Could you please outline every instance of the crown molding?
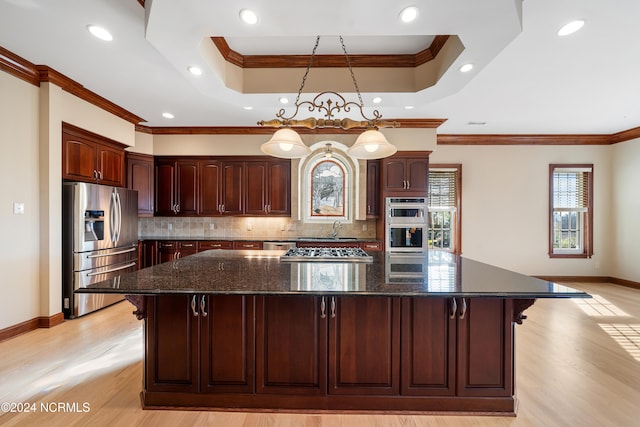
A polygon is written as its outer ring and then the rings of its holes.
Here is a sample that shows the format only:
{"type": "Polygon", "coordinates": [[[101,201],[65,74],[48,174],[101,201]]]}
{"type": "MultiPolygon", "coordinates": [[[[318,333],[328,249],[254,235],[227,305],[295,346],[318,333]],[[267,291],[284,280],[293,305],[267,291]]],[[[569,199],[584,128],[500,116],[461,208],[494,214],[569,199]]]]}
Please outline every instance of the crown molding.
{"type": "Polygon", "coordinates": [[[38,72],[33,64],[21,57],[7,50],[0,46],[0,70],[34,85],[39,86],[40,81],[38,72]]]}
{"type": "MultiPolygon", "coordinates": [[[[241,68],[305,68],[309,65],[310,55],[243,55],[231,49],[224,37],[210,37],[211,40],[226,61],[241,68]]],[[[428,48],[414,54],[349,55],[352,67],[374,67],[397,68],[416,67],[433,60],[449,38],[449,35],[437,35],[428,48]]],[[[313,66],[327,68],[346,67],[345,56],[341,54],[337,55],[315,55],[313,66]]]]}
{"type": "Polygon", "coordinates": [[[601,134],[440,134],[437,137],[437,145],[544,145],[609,145],[613,143],[611,135],[601,134]]]}

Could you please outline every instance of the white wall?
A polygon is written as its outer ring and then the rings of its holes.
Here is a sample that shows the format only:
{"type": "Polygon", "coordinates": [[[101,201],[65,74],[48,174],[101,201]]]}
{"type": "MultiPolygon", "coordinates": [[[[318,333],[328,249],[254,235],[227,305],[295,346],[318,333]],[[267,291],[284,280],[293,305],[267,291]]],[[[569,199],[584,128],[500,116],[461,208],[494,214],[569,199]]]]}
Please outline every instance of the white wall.
{"type": "Polygon", "coordinates": [[[527,274],[540,275],[579,276],[604,276],[611,275],[613,241],[611,237],[610,197],[611,181],[611,146],[450,146],[442,145],[430,157],[430,163],[462,163],[462,254],[467,257],[527,274]],[[594,163],[594,256],[590,259],[550,259],[548,255],[549,163],[594,163]]]}
{"type": "Polygon", "coordinates": [[[2,148],[0,159],[0,181],[2,185],[0,204],[0,234],[2,241],[0,248],[0,269],[2,276],[0,280],[0,329],[8,327],[39,316],[40,312],[39,301],[39,196],[39,142],[38,109],[39,95],[38,88],[28,83],[0,72],[0,144],[2,148]],[[25,203],[25,215],[13,215],[13,202],[25,203]]]}
{"type": "Polygon", "coordinates": [[[610,237],[614,242],[612,254],[612,276],[622,279],[640,282],[640,148],[640,138],[622,143],[617,144],[612,147],[612,153],[614,167],[612,173],[613,186],[612,197],[612,209],[615,214],[615,220],[611,223],[610,237]]]}

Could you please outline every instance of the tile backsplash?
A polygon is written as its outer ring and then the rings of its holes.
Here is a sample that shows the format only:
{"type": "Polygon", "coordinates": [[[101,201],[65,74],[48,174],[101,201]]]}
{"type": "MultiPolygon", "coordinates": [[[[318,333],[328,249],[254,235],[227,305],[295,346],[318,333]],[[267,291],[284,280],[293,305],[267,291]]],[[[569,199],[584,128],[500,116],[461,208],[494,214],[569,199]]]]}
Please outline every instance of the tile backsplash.
{"type": "MultiPolygon", "coordinates": [[[[311,224],[285,217],[264,218],[260,217],[154,217],[152,218],[139,218],[138,227],[138,233],[140,237],[185,237],[221,239],[242,238],[262,240],[266,238],[281,239],[285,240],[300,237],[330,237],[332,230],[332,223],[320,224],[311,224]]],[[[338,236],[376,239],[376,220],[367,220],[350,223],[343,223],[338,236]]]]}

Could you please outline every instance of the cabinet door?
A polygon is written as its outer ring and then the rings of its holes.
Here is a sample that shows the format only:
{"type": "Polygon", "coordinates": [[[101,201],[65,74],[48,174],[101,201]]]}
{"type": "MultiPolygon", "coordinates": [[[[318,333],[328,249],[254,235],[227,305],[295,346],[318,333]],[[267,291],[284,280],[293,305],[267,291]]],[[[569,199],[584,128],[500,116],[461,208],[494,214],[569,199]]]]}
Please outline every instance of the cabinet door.
{"type": "Polygon", "coordinates": [[[138,191],[138,216],[153,216],[154,210],[154,168],[152,156],[143,155],[132,153],[127,153],[127,188],[138,191]]]}
{"type": "Polygon", "coordinates": [[[205,311],[207,315],[201,318],[201,392],[227,392],[252,393],[254,386],[254,296],[226,295],[206,297],[205,311]]]}
{"type": "Polygon", "coordinates": [[[221,180],[222,174],[220,162],[214,161],[204,161],[200,163],[199,202],[199,214],[206,216],[216,216],[221,214],[221,203],[222,205],[221,192],[222,187],[221,180]]]}
{"type": "Polygon", "coordinates": [[[182,160],[176,163],[176,192],[177,214],[187,216],[196,215],[198,212],[198,161],[182,160]]]}
{"type": "Polygon", "coordinates": [[[466,311],[463,316],[462,299],[458,298],[458,395],[478,397],[487,396],[503,396],[508,397],[514,395],[513,378],[513,326],[511,317],[512,307],[512,300],[499,299],[477,298],[466,299],[466,311]]]}
{"type": "Polygon", "coordinates": [[[385,192],[386,191],[392,191],[405,190],[406,186],[405,167],[405,163],[404,159],[384,159],[383,182],[385,192]]]}
{"type": "Polygon", "coordinates": [[[267,162],[247,162],[245,166],[245,184],[243,189],[245,202],[244,203],[244,214],[255,216],[267,214],[267,162]]]}
{"type": "Polygon", "coordinates": [[[178,247],[177,242],[173,241],[160,241],[157,245],[158,249],[157,262],[159,264],[166,262],[172,261],[178,258],[178,247]]]}
{"type": "Polygon", "coordinates": [[[380,209],[380,189],[379,185],[380,181],[380,162],[377,160],[369,160],[367,163],[367,176],[366,199],[366,214],[368,218],[375,218],[379,217],[380,209]]]}
{"type": "Polygon", "coordinates": [[[156,241],[152,240],[145,240],[139,242],[139,262],[138,264],[140,269],[150,267],[156,265],[157,261],[157,248],[156,241]]]}
{"type": "Polygon", "coordinates": [[[96,151],[96,144],[92,142],[76,139],[69,135],[63,133],[63,179],[86,181],[94,182],[97,178],[96,151]]]}
{"type": "Polygon", "coordinates": [[[124,171],[124,151],[113,147],[98,144],[97,146],[98,178],[99,176],[98,182],[101,184],[117,186],[124,186],[125,182],[124,171]]]}
{"type": "Polygon", "coordinates": [[[412,159],[408,158],[406,161],[406,178],[408,182],[407,190],[414,192],[419,192],[425,195],[427,194],[428,186],[428,172],[429,164],[428,159],[412,159]]]}
{"type": "Polygon", "coordinates": [[[306,395],[326,395],[327,363],[327,318],[326,311],[323,319],[321,311],[321,298],[306,296],[267,296],[257,297],[256,304],[256,393],[280,393],[306,395]]]}
{"type": "Polygon", "coordinates": [[[157,162],[155,166],[155,214],[158,216],[171,216],[175,215],[174,208],[176,198],[175,197],[175,166],[174,162],[157,162]]]}
{"type": "Polygon", "coordinates": [[[291,216],[291,161],[284,161],[275,163],[268,163],[269,172],[267,185],[268,201],[268,213],[271,215],[291,216]]]}
{"type": "Polygon", "coordinates": [[[451,298],[402,298],[402,329],[401,334],[402,350],[401,373],[402,382],[401,394],[413,396],[451,396],[455,394],[456,356],[456,318],[451,319],[450,312],[453,303],[451,298]]]}
{"type": "Polygon", "coordinates": [[[329,394],[399,395],[400,341],[400,298],[384,297],[332,297],[328,310],[330,319],[329,324],[329,394]]]}
{"type": "Polygon", "coordinates": [[[199,317],[194,316],[191,309],[192,295],[159,295],[152,297],[146,297],[146,303],[147,311],[145,352],[146,356],[146,372],[145,379],[147,391],[172,392],[196,392],[199,387],[198,364],[198,325],[199,317]]]}
{"type": "Polygon", "coordinates": [[[242,192],[244,175],[243,177],[244,162],[226,162],[222,164],[222,196],[223,214],[228,215],[241,215],[243,212],[243,207],[242,192]]]}

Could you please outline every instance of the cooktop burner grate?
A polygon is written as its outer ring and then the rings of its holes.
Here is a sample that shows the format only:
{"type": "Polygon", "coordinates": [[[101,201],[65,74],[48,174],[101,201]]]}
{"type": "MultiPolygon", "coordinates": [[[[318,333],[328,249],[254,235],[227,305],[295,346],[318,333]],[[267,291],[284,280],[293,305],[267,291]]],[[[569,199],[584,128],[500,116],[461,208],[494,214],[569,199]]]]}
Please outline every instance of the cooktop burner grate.
{"type": "Polygon", "coordinates": [[[307,247],[303,248],[291,248],[285,254],[280,257],[280,260],[287,261],[317,261],[334,262],[338,261],[361,262],[372,262],[373,258],[360,248],[311,247],[307,247]]]}

